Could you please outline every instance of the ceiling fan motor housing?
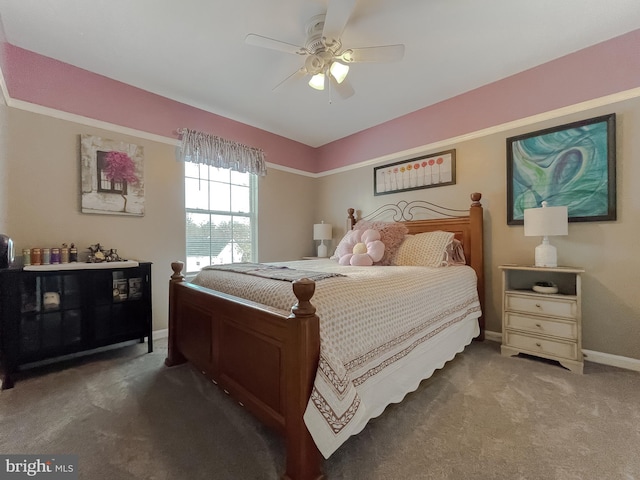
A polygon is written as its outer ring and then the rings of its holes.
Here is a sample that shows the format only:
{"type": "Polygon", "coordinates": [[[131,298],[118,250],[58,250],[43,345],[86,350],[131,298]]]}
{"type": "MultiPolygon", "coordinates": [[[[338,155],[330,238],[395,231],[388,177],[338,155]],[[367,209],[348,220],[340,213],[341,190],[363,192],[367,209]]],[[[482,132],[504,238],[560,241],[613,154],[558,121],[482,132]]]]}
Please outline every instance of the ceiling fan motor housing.
{"type": "Polygon", "coordinates": [[[325,16],[324,14],[320,14],[313,17],[307,22],[306,29],[307,39],[305,43],[305,47],[310,53],[314,54],[325,47],[322,36],[324,26],[325,16]]]}

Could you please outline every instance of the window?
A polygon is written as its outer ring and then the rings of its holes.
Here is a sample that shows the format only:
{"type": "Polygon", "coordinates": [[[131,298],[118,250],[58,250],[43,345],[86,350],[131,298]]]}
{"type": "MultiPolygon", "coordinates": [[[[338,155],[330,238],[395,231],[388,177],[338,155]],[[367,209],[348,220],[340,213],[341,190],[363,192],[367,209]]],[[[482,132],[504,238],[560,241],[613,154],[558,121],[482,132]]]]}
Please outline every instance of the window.
{"type": "Polygon", "coordinates": [[[256,234],[256,204],[257,183],[256,176],[248,173],[240,173],[232,170],[185,162],[185,192],[187,263],[186,267],[187,273],[195,273],[205,266],[217,264],[251,261],[255,258],[256,234]]]}

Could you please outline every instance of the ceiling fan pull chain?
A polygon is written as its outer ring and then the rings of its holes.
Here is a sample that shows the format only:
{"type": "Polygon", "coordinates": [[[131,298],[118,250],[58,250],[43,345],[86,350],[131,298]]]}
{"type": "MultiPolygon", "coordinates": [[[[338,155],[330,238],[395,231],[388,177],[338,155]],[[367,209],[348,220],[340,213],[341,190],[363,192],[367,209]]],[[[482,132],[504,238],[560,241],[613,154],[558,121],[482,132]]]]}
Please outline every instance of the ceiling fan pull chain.
{"type": "Polygon", "coordinates": [[[331,106],[332,102],[333,87],[332,84],[330,74],[331,73],[327,72],[327,79],[329,94],[329,103],[331,106]]]}

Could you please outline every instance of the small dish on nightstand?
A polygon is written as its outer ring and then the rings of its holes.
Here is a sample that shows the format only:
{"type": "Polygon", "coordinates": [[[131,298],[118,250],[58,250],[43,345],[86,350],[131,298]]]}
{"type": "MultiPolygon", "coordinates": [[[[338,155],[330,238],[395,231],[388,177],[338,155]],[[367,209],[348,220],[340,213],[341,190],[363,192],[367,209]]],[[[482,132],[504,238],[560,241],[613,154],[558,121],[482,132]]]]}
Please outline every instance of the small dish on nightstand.
{"type": "Polygon", "coordinates": [[[537,282],[533,285],[532,290],[539,293],[548,294],[554,294],[558,292],[558,286],[551,282],[537,282]]]}

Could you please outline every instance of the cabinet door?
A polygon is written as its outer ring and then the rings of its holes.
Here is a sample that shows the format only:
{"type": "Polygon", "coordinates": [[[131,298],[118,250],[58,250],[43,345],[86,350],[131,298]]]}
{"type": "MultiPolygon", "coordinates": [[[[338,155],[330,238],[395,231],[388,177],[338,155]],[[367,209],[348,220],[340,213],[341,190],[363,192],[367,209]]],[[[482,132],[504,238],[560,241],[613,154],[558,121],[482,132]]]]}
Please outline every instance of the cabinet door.
{"type": "Polygon", "coordinates": [[[81,280],[76,273],[59,273],[24,273],[19,279],[20,301],[20,313],[18,333],[19,357],[22,363],[82,350],[83,340],[83,320],[81,280]]]}
{"type": "Polygon", "coordinates": [[[99,346],[148,336],[149,324],[148,311],[149,307],[148,288],[149,276],[146,268],[141,267],[94,272],[92,283],[91,317],[92,345],[99,346]]]}

